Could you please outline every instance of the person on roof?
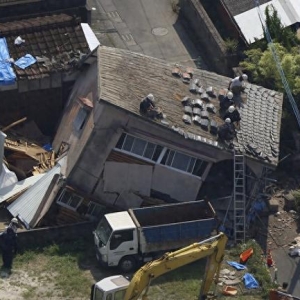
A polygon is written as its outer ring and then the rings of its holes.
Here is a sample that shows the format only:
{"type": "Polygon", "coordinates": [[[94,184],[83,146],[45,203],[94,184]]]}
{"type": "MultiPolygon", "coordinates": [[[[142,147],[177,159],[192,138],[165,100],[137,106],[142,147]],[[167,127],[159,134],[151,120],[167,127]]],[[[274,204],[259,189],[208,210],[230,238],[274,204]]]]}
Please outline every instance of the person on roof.
{"type": "Polygon", "coordinates": [[[140,112],[146,114],[148,110],[150,110],[154,108],[155,106],[154,102],[154,98],[153,94],[148,94],[140,103],[140,112]]]}
{"type": "Polygon", "coordinates": [[[222,111],[226,111],[230,106],[234,104],[233,98],[233,94],[230,90],[224,98],[223,98],[220,103],[220,108],[222,111]]]}
{"type": "Polygon", "coordinates": [[[148,94],[145,98],[144,97],[140,103],[140,112],[145,115],[151,118],[157,118],[161,117],[162,113],[160,109],[155,106],[154,98],[153,94],[148,94]]]}
{"type": "Polygon", "coordinates": [[[246,81],[248,78],[249,77],[245,74],[240,75],[242,76],[238,76],[234,78],[230,81],[228,89],[235,95],[239,95],[244,89],[243,85],[243,81],[246,81]]]}
{"type": "Polygon", "coordinates": [[[232,141],[235,136],[235,128],[233,124],[232,125],[231,120],[230,118],[226,118],[224,124],[218,127],[218,135],[220,140],[223,141],[232,141]]]}
{"type": "Polygon", "coordinates": [[[240,114],[236,108],[233,105],[229,107],[225,114],[223,118],[225,121],[228,117],[231,121],[231,123],[236,123],[236,124],[239,128],[241,118],[240,115],[240,114]]]}

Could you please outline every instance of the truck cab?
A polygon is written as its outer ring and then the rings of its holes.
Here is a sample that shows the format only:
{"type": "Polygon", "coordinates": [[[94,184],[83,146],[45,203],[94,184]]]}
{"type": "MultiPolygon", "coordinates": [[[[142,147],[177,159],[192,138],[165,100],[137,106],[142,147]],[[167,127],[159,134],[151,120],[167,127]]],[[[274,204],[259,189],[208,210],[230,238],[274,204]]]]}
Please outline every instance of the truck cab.
{"type": "Polygon", "coordinates": [[[128,287],[130,282],[124,277],[120,275],[115,275],[117,276],[112,276],[105,278],[102,280],[98,282],[92,287],[91,296],[91,300],[123,300],[126,292],[127,287],[128,287]]]}
{"type": "Polygon", "coordinates": [[[94,240],[96,248],[96,255],[97,259],[102,265],[109,266],[119,266],[123,272],[127,272],[135,268],[137,262],[134,257],[138,252],[138,245],[137,228],[128,212],[124,211],[115,213],[107,214],[101,219],[94,233],[94,240]]]}

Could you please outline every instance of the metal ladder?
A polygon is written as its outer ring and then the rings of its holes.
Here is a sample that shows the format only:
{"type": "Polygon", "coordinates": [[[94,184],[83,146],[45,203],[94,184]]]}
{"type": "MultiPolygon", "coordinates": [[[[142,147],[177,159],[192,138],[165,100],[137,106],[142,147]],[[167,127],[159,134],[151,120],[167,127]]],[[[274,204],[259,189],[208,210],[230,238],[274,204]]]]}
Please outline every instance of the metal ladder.
{"type": "Polygon", "coordinates": [[[238,153],[234,150],[234,188],[233,192],[234,208],[234,239],[235,243],[245,243],[246,225],[246,208],[245,185],[245,160],[244,155],[238,153]]]}

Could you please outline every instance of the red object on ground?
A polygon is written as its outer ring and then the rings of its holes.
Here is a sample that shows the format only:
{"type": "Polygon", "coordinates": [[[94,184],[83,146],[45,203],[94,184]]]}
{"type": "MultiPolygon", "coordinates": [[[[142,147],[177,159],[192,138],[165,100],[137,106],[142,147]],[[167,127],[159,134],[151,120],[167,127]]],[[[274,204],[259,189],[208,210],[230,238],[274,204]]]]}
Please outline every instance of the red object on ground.
{"type": "Polygon", "coordinates": [[[246,263],[248,259],[252,256],[253,252],[253,248],[250,248],[246,250],[240,254],[240,263],[244,264],[245,263],[246,263]]]}
{"type": "Polygon", "coordinates": [[[274,263],[273,264],[273,260],[270,250],[268,250],[267,259],[267,263],[268,267],[272,267],[274,263]]]}

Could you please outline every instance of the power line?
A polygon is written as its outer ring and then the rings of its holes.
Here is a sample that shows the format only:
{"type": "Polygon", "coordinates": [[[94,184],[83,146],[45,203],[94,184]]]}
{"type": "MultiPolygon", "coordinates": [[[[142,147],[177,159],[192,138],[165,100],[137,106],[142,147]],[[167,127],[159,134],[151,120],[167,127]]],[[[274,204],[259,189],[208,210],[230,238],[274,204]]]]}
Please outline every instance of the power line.
{"type": "Polygon", "coordinates": [[[294,98],[291,91],[285,75],[275,47],[273,41],[266,23],[263,17],[261,12],[259,0],[254,0],[257,9],[261,24],[268,42],[268,45],[270,49],[278,70],[285,90],[294,113],[297,120],[298,125],[300,128],[300,114],[294,98]]]}

